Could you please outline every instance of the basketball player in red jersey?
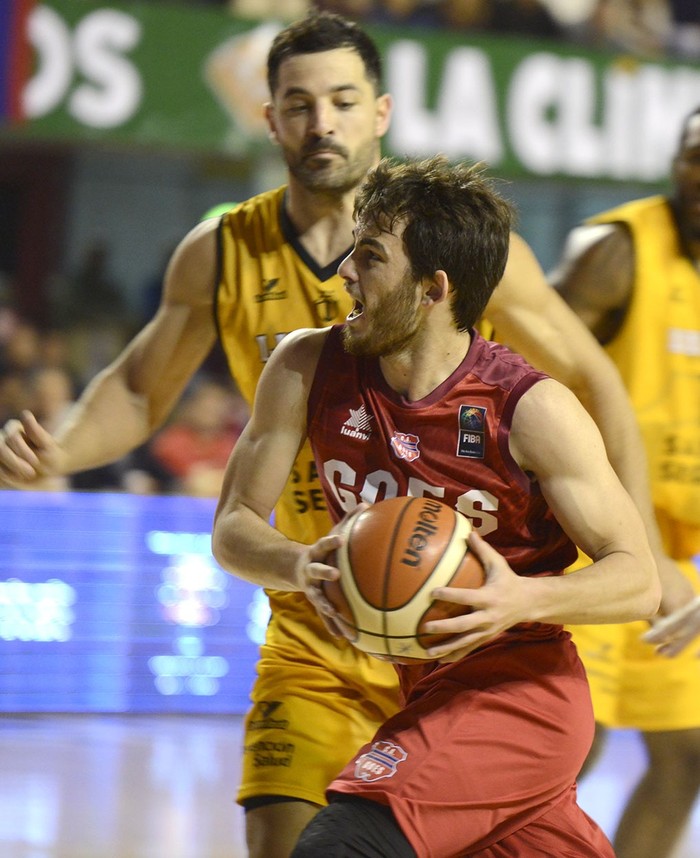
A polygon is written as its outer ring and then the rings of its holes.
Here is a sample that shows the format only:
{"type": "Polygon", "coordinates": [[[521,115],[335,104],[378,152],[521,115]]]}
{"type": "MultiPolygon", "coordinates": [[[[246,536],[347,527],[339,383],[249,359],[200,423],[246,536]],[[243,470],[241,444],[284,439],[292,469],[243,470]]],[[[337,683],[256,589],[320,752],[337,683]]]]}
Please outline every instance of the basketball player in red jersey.
{"type": "Polygon", "coordinates": [[[383,160],[357,193],[355,246],[339,268],[354,305],[344,326],[292,333],[278,346],[262,375],[251,420],[231,456],[215,521],[213,551],[224,568],[258,584],[305,593],[333,629],[333,614],[318,585],[340,574],[324,561],[342,540],[336,529],[310,546],[287,539],[267,522],[305,438],[310,440],[329,510],[336,523],[362,503],[399,495],[430,495],[458,508],[475,526],[472,546],[485,564],[487,580],[480,590],[439,589],[435,595],[474,610],[455,618],[435,622],[426,631],[449,633],[453,638],[428,653],[436,660],[417,665],[397,665],[404,704],[352,758],[328,789],[329,804],[305,827],[292,858],[362,855],[371,858],[545,855],[613,858],[605,836],[576,803],[575,780],[592,741],[594,725],[587,680],[564,623],[609,623],[650,617],[659,606],[660,586],[641,517],[610,466],[598,429],[571,392],[504,347],[484,340],[473,328],[503,272],[508,252],[511,210],[477,168],[450,165],[439,157],[401,165],[383,160]],[[592,564],[567,576],[560,574],[576,555],[576,544],[592,559],[592,564]],[[410,436],[409,448],[394,440],[410,436]]]}
{"type": "MultiPolygon", "coordinates": [[[[39,487],[44,477],[72,473],[112,461],[145,442],[166,419],[218,336],[228,358],[231,372],[245,398],[250,401],[266,358],[287,330],[342,322],[351,306],[336,268],[351,247],[355,188],[379,158],[380,139],[388,127],[392,101],[381,87],[381,61],[375,44],[359,26],[336,15],[315,14],[290,24],[277,35],[268,56],[269,103],[264,107],[272,135],[289,170],[285,185],[250,198],[219,218],[209,218],[185,235],[169,263],[156,316],[111,365],[93,380],[54,437],[27,412],[0,431],[0,486],[39,487]],[[273,300],[260,301],[263,285],[275,285],[273,300]]],[[[247,843],[251,858],[286,858],[300,831],[324,802],[324,789],[344,764],[347,749],[365,743],[388,714],[397,710],[398,698],[393,670],[327,635],[321,621],[299,592],[268,591],[272,613],[251,694],[253,702],[246,721],[239,801],[246,809],[247,843]],[[291,749],[261,760],[260,747],[291,749]]],[[[504,342],[572,389],[591,412],[605,439],[608,453],[627,489],[648,509],[652,539],[653,516],[646,489],[643,453],[633,414],[613,365],[584,325],[548,285],[530,247],[513,232],[505,274],[489,300],[486,316],[504,342]]],[[[311,455],[305,447],[294,476],[276,509],[278,527],[294,540],[312,543],[330,527],[311,455]]],[[[657,554],[659,568],[675,569],[657,554]]],[[[665,599],[668,613],[676,607],[665,599]]]]}

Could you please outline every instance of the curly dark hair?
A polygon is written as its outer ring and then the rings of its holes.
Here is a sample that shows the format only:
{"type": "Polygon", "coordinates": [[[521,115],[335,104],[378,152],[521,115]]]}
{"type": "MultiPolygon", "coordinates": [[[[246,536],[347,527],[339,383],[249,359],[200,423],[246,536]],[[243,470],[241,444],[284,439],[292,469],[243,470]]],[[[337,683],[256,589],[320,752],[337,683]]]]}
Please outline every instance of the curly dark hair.
{"type": "Polygon", "coordinates": [[[496,191],[494,182],[486,177],[482,164],[451,164],[445,156],[438,155],[425,160],[409,160],[401,162],[386,157],[368,175],[358,192],[355,203],[355,218],[362,226],[378,232],[392,231],[397,221],[404,224],[403,243],[415,280],[430,277],[438,270],[445,270],[451,285],[451,305],[454,321],[459,331],[467,331],[476,323],[503,274],[507,260],[511,230],[515,214],[512,205],[496,191]]]}

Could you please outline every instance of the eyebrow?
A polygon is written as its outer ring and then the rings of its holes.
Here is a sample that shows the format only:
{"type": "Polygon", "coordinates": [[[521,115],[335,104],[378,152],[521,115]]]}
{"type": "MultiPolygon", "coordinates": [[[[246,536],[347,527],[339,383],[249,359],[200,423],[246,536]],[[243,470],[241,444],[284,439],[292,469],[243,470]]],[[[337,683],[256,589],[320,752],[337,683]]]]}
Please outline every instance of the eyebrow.
{"type": "Polygon", "coordinates": [[[361,237],[357,242],[357,247],[366,246],[370,246],[380,251],[384,254],[386,254],[386,249],[382,242],[375,238],[371,237],[361,237]]]}
{"type": "MultiPolygon", "coordinates": [[[[281,97],[286,98],[297,95],[310,96],[313,94],[308,90],[299,86],[288,87],[281,97]]],[[[335,94],[350,90],[359,93],[360,89],[356,84],[348,83],[343,83],[335,86],[331,88],[330,93],[335,94]]]]}

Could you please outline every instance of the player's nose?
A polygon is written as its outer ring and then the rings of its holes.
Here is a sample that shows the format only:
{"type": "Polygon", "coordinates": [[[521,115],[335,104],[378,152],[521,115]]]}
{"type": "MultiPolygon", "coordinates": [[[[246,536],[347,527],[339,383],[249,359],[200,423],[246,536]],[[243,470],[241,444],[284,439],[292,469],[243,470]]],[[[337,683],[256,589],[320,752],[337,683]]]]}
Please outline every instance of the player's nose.
{"type": "Polygon", "coordinates": [[[338,275],[344,280],[347,285],[357,282],[357,272],[353,256],[355,251],[351,252],[343,259],[338,268],[338,275]]]}

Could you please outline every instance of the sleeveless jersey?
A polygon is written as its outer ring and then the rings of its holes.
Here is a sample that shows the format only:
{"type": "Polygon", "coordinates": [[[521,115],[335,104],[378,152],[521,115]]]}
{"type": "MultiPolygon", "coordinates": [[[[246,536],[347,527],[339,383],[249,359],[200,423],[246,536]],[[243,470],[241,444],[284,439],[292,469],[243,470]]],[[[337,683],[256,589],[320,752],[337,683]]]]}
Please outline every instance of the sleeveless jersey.
{"type": "MultiPolygon", "coordinates": [[[[320,328],[343,320],[351,308],[351,302],[337,273],[340,258],[321,270],[299,243],[293,226],[286,216],[283,205],[286,186],[253,197],[222,216],[219,228],[219,272],[215,306],[215,319],[231,373],[242,395],[252,405],[259,377],[272,350],[287,333],[303,327],[320,328]]],[[[330,638],[321,621],[302,592],[267,591],[273,618],[268,626],[261,658],[267,659],[270,650],[286,652],[292,641],[300,641],[301,651],[319,650],[321,661],[333,661],[345,657],[340,650],[352,650],[350,644],[330,638]]],[[[300,452],[291,476],[275,509],[275,526],[289,538],[310,544],[329,531],[331,525],[310,448],[307,443],[300,452]]],[[[293,661],[299,657],[295,649],[285,656],[293,661]]]]}
{"type": "MultiPolygon", "coordinates": [[[[219,230],[219,274],[216,301],[216,320],[222,345],[234,380],[248,404],[252,404],[260,374],[272,351],[286,333],[303,327],[320,328],[343,320],[351,308],[351,302],[337,273],[340,258],[321,270],[299,244],[293,227],[286,217],[283,206],[285,186],[251,198],[223,216],[219,230]]],[[[310,543],[326,533],[330,526],[310,451],[307,446],[300,454],[291,479],[276,509],[276,525],[285,535],[302,542],[310,543]]]]}
{"type": "Polygon", "coordinates": [[[386,498],[405,495],[435,497],[466,515],[480,534],[507,559],[516,574],[558,574],[576,557],[576,550],[559,525],[537,486],[520,468],[509,453],[508,436],[513,412],[521,395],[546,376],[501,345],[486,341],[474,331],[472,344],[462,364],[446,381],[420,401],[410,402],[390,388],[383,376],[377,359],[351,357],[344,351],[340,327],[334,327],[328,334],[312,386],[308,410],[308,432],[332,519],[338,520],[361,500],[372,503],[386,498]]]}
{"type": "Polygon", "coordinates": [[[591,223],[625,223],[630,230],[636,260],[632,298],[621,328],[606,348],[619,369],[631,398],[643,435],[649,463],[654,502],[669,551],[677,558],[688,557],[700,549],[700,497],[700,276],[683,250],[669,201],[657,196],[631,202],[592,218],[591,223]]]}

